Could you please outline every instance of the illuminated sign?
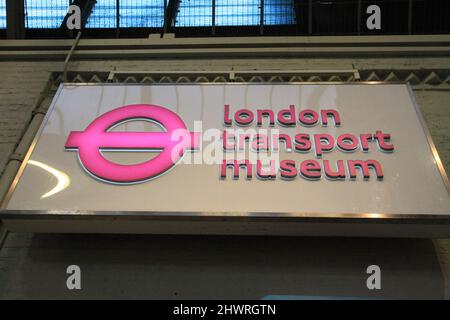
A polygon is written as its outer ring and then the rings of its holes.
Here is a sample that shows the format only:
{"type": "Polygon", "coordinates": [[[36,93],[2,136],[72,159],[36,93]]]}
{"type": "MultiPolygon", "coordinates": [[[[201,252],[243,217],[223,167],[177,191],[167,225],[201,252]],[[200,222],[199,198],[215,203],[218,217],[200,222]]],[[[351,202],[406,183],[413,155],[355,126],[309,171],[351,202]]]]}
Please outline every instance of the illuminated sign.
{"type": "Polygon", "coordinates": [[[115,109],[104,114],[91,123],[84,132],[71,132],[65,145],[66,150],[77,150],[81,164],[90,173],[96,177],[109,182],[126,183],[140,182],[154,178],[172,168],[183,155],[186,150],[195,149],[199,144],[199,134],[190,133],[183,122],[177,114],[163,107],[151,105],[130,105],[115,109]],[[109,150],[161,151],[157,157],[140,164],[128,165],[114,163],[105,159],[99,150],[109,150]],[[133,120],[152,121],[159,124],[166,131],[153,133],[141,132],[110,132],[114,127],[133,120]]]}
{"type": "MultiPolygon", "coordinates": [[[[328,133],[312,134],[294,132],[292,136],[286,133],[269,135],[262,133],[245,132],[237,136],[225,129],[223,133],[223,149],[227,152],[244,151],[249,141],[252,152],[280,152],[280,144],[284,144],[284,152],[291,153],[295,151],[301,153],[313,152],[316,158],[322,158],[323,154],[337,149],[342,152],[352,153],[359,149],[363,152],[369,152],[369,143],[375,141],[379,149],[384,152],[394,152],[394,145],[389,142],[391,135],[378,130],[374,133],[365,133],[357,135],[347,133],[339,134],[336,138],[328,133]]],[[[303,160],[297,169],[296,161],[289,159],[280,161],[277,167],[276,160],[270,159],[268,163],[269,170],[264,170],[262,160],[256,160],[255,170],[248,159],[238,161],[233,159],[222,161],[221,176],[224,180],[227,176],[227,167],[231,167],[233,171],[233,178],[238,180],[241,166],[246,169],[246,177],[250,179],[255,171],[257,177],[264,179],[276,179],[278,171],[283,180],[290,180],[300,176],[308,180],[319,180],[322,176],[322,166],[317,160],[303,160]]],[[[282,109],[277,112],[276,122],[279,126],[294,127],[298,124],[304,127],[312,127],[318,125],[319,121],[323,127],[328,127],[330,117],[335,127],[341,127],[341,117],[339,111],[331,109],[315,111],[310,109],[299,110],[298,117],[293,104],[287,109],[282,109]]],[[[334,169],[328,160],[323,160],[323,171],[327,179],[336,180],[346,179],[347,174],[352,179],[356,179],[358,169],[361,169],[364,179],[370,179],[370,169],[374,169],[376,176],[379,180],[383,179],[382,165],[376,160],[363,160],[337,160],[334,169]]],[[[230,105],[224,105],[224,125],[231,128],[234,124],[241,127],[252,126],[255,116],[250,109],[241,109],[236,111],[232,120],[230,116],[230,105]]],[[[257,127],[264,127],[263,119],[267,118],[268,126],[275,127],[275,113],[271,108],[256,110],[257,118],[257,127]]]]}
{"type": "Polygon", "coordinates": [[[360,83],[332,84],[243,84],[169,84],[147,85],[111,84],[93,85],[61,85],[37,136],[3,204],[0,216],[11,230],[93,232],[275,234],[391,236],[450,236],[450,202],[448,180],[410,89],[406,84],[360,83]]]}

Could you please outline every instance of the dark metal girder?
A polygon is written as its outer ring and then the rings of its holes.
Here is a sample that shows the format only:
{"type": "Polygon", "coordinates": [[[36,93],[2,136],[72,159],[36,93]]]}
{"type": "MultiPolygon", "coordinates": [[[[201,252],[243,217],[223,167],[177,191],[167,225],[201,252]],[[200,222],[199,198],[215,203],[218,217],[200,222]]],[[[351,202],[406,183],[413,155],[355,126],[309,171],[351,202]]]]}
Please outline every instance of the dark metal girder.
{"type": "Polygon", "coordinates": [[[7,39],[21,39],[25,38],[25,17],[24,0],[6,0],[7,29],[7,39]]]}
{"type": "Polygon", "coordinates": [[[168,27],[167,30],[171,28],[171,27],[175,27],[175,24],[178,11],[180,2],[180,0],[169,0],[167,5],[165,18],[166,17],[165,25],[168,27]]]}

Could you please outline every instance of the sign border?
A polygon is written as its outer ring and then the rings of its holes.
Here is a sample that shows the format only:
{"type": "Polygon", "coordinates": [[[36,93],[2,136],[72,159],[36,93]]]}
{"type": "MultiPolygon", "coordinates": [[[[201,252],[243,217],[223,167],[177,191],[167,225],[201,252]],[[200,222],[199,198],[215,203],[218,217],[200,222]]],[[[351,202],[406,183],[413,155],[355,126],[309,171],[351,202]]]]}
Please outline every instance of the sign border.
{"type": "Polygon", "coordinates": [[[357,82],[231,82],[195,83],[190,82],[182,83],[147,83],[139,84],[117,83],[61,83],[57,91],[37,133],[34,138],[20,167],[7,193],[0,206],[0,219],[6,220],[61,219],[122,219],[127,221],[134,220],[153,220],[158,221],[176,218],[180,221],[250,221],[273,222],[277,221],[288,222],[337,222],[374,223],[403,224],[450,225],[450,215],[402,214],[376,213],[324,213],[302,212],[293,213],[273,212],[167,212],[141,211],[128,211],[124,213],[120,211],[86,211],[54,210],[7,210],[6,206],[10,199],[42,133],[55,106],[57,100],[64,86],[111,86],[124,85],[133,86],[186,85],[287,85],[405,85],[407,89],[422,128],[426,137],[436,165],[450,197],[450,183],[444,167],[420,109],[414,96],[412,87],[409,83],[401,81],[390,82],[378,81],[359,81],[357,82]]]}

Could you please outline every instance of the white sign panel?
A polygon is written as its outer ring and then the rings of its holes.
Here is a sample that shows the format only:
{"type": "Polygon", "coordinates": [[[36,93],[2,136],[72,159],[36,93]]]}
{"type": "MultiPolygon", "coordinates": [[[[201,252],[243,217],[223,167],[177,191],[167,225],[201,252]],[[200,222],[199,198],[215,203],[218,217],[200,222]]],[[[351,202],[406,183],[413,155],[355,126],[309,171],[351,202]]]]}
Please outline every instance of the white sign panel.
{"type": "MultiPolygon", "coordinates": [[[[435,224],[447,233],[450,214],[448,182],[410,90],[406,84],[361,84],[259,84],[99,85],[64,85],[59,89],[40,131],[3,205],[2,218],[13,227],[20,226],[20,221],[58,218],[94,220],[99,216],[113,218],[117,226],[124,220],[150,221],[154,218],[169,223],[191,218],[195,221],[211,218],[240,222],[271,221],[265,227],[268,234],[276,228],[277,219],[290,218],[289,222],[313,221],[374,223],[378,221],[435,224]]],[[[125,228],[119,232],[134,232],[125,228]]]]}

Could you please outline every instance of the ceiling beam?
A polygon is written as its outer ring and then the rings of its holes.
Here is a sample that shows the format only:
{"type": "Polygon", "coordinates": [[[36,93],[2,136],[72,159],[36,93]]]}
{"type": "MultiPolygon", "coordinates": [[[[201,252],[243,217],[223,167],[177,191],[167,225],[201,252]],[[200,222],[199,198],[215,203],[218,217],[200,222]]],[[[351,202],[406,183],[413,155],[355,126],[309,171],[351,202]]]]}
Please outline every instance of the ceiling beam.
{"type": "Polygon", "coordinates": [[[25,38],[25,17],[24,0],[6,0],[7,29],[7,39],[21,39],[25,38]]]}

